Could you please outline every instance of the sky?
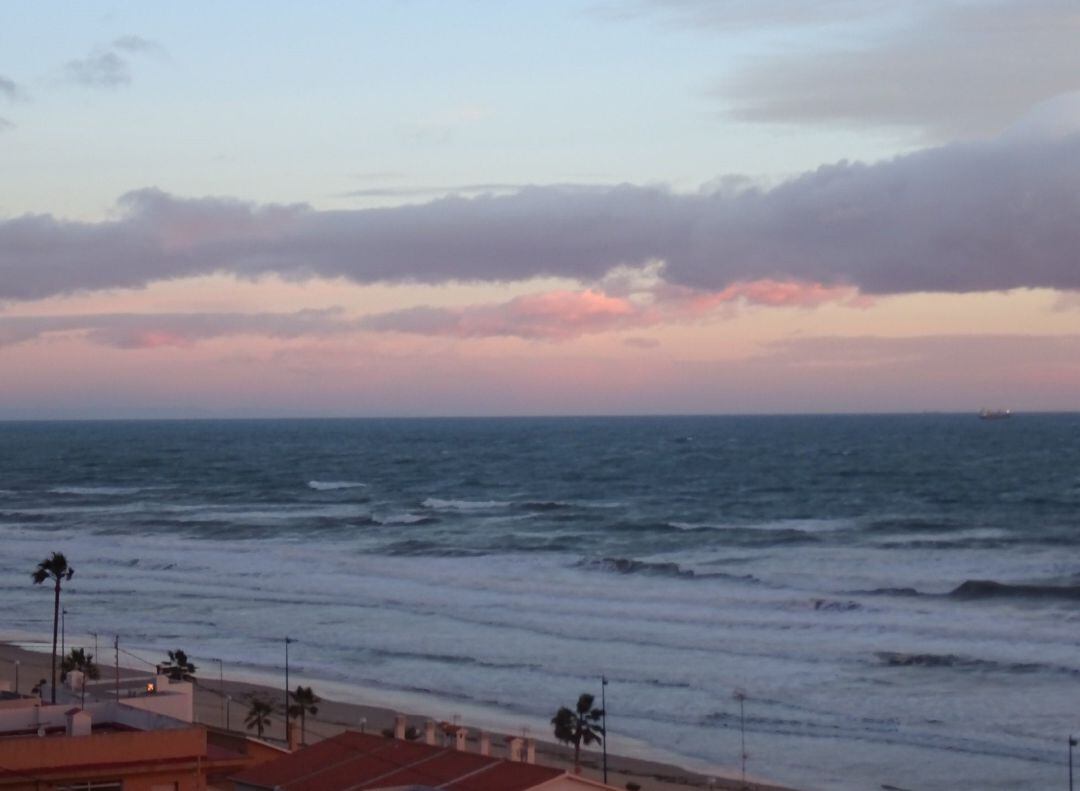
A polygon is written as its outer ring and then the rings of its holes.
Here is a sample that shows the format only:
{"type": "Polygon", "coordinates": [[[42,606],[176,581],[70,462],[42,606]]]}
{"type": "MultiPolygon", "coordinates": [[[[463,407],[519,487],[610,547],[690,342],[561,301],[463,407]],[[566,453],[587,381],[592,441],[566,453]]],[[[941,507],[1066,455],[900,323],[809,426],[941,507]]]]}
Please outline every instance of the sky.
{"type": "Polygon", "coordinates": [[[1073,0],[645,0],[258,2],[99,2],[11,4],[0,10],[0,419],[872,412],[1080,409],[1080,47],[1080,9],[1073,0]]]}

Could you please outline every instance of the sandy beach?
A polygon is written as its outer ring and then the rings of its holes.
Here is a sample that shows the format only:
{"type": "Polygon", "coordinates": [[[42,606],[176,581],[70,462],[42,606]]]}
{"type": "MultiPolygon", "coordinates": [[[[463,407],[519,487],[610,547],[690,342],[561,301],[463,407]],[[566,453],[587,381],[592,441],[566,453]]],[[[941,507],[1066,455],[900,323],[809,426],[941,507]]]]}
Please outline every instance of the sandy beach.
{"type": "MultiPolygon", "coordinates": [[[[608,783],[622,789],[635,783],[644,791],[674,791],[691,788],[707,788],[761,791],[787,791],[791,790],[748,776],[745,786],[737,774],[706,776],[675,765],[621,755],[608,754],[608,783]]],[[[214,677],[209,665],[197,672],[196,721],[209,726],[242,731],[249,698],[257,694],[280,705],[282,689],[234,679],[214,677]]],[[[393,727],[396,710],[384,707],[347,702],[322,697],[317,682],[299,678],[292,683],[311,684],[321,699],[317,715],[306,720],[306,742],[311,743],[347,730],[381,731],[393,727]]],[[[0,679],[15,687],[17,667],[19,690],[26,692],[41,679],[48,678],[50,670],[49,653],[44,652],[0,641],[0,679]]],[[[569,769],[572,765],[572,751],[561,745],[537,738],[537,763],[569,769]]],[[[600,750],[582,750],[582,774],[593,779],[602,780],[602,758],[600,750]]],[[[149,668],[122,661],[119,670],[121,678],[148,675],[149,668]]],[[[265,734],[269,739],[284,740],[284,721],[276,715],[265,734]]],[[[422,711],[405,710],[409,724],[422,731],[424,721],[430,718],[422,711]]],[[[493,755],[505,755],[504,734],[492,732],[493,755]]],[[[115,671],[112,664],[101,664],[101,679],[111,679],[115,671]]],[[[471,749],[476,749],[477,728],[463,722],[471,731],[471,749]]],[[[112,652],[103,649],[103,663],[112,652]]]]}

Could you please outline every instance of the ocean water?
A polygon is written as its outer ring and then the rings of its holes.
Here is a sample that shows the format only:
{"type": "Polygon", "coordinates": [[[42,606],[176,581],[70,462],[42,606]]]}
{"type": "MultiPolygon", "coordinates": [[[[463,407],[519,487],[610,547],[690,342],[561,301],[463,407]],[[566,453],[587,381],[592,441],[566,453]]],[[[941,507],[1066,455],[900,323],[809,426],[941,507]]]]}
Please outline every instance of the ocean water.
{"type": "Polygon", "coordinates": [[[650,747],[706,767],[739,765],[739,689],[744,695],[748,771],[807,789],[1043,789],[1064,783],[1067,734],[1080,726],[1080,415],[1023,415],[992,423],[968,415],[437,420],[234,421],[0,424],[0,635],[45,635],[51,627],[51,595],[29,581],[33,566],[51,551],[64,551],[77,570],[65,599],[68,635],[117,634],[131,651],[183,647],[212,679],[220,657],[228,672],[280,673],[283,635],[295,637],[290,659],[296,676],[382,702],[421,692],[434,712],[489,712],[493,721],[522,721],[539,734],[554,711],[607,678],[612,749],[650,747]]]}

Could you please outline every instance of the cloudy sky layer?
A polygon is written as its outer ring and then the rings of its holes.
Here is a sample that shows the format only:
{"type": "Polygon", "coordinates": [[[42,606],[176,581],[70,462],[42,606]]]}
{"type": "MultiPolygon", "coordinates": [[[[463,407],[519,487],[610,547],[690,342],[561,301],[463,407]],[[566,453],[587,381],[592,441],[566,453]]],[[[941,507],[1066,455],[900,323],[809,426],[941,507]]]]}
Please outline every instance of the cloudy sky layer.
{"type": "Polygon", "coordinates": [[[437,2],[292,4],[236,2],[167,9],[131,2],[103,8],[47,2],[25,9],[0,34],[0,417],[58,417],[966,410],[999,403],[1021,409],[1076,409],[1080,391],[1080,70],[1080,10],[1066,0],[920,0],[900,6],[877,1],[560,0],[540,6],[437,2]]]}

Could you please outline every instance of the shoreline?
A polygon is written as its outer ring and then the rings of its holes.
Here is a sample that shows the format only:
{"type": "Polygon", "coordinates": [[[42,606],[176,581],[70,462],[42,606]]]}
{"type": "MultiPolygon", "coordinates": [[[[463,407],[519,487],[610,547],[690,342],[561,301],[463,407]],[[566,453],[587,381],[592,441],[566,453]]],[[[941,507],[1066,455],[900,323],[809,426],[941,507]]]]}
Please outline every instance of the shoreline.
{"type": "MultiPolygon", "coordinates": [[[[404,706],[383,705],[387,696],[378,705],[342,700],[362,691],[340,683],[317,681],[297,674],[294,682],[312,686],[320,698],[317,715],[307,717],[306,740],[308,744],[350,729],[376,733],[393,727],[395,713],[406,714],[409,724],[422,732],[425,719],[444,720],[448,717],[430,714],[444,707],[416,692],[401,696],[411,700],[404,706]],[[329,698],[320,694],[324,689],[330,693],[329,698]]],[[[704,774],[668,761],[628,754],[623,746],[620,753],[608,753],[608,784],[620,789],[635,783],[644,791],[677,791],[695,788],[731,791],[794,791],[793,789],[748,775],[744,786],[736,768],[704,774]]],[[[196,670],[195,720],[200,724],[247,733],[242,727],[250,696],[261,695],[281,707],[283,688],[271,686],[255,674],[225,675],[223,681],[212,673],[213,660],[203,660],[196,670]]],[[[0,679],[14,685],[16,661],[20,662],[19,689],[25,694],[40,678],[49,676],[51,640],[41,652],[30,647],[42,646],[42,640],[0,637],[0,679]]],[[[514,717],[485,718],[481,715],[463,717],[460,724],[470,729],[470,749],[474,749],[479,729],[491,734],[492,755],[505,758],[506,748],[502,737],[512,732],[519,736],[523,729],[491,727],[493,719],[508,720],[514,717]]],[[[572,749],[554,742],[527,727],[526,734],[536,739],[537,763],[573,771],[572,749]]],[[[582,748],[582,776],[599,781],[603,779],[601,750],[582,748]]],[[[132,666],[131,657],[147,662],[132,651],[119,666],[121,677],[149,675],[150,670],[132,666]]],[[[284,741],[284,719],[276,712],[266,735],[271,740],[284,741]]],[[[102,679],[109,679],[113,664],[100,663],[102,679]]],[[[68,645],[75,648],[80,638],[68,639],[68,645]]]]}

